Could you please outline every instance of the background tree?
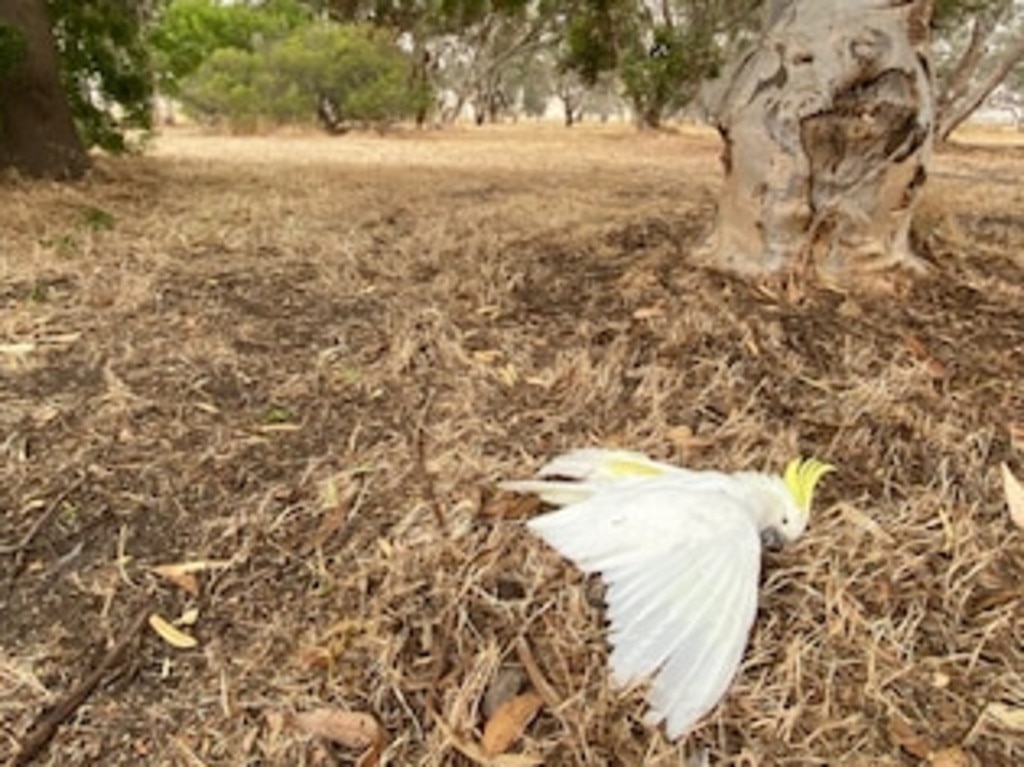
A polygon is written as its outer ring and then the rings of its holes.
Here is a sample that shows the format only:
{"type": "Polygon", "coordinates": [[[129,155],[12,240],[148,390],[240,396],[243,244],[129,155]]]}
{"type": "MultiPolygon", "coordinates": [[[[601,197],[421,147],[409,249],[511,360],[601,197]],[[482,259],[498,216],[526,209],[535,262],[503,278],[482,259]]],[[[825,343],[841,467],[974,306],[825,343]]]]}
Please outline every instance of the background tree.
{"type": "Polygon", "coordinates": [[[411,84],[409,56],[395,45],[386,33],[372,27],[315,22],[299,28],[279,41],[250,50],[228,47],[215,50],[196,71],[179,81],[180,98],[187,109],[203,121],[228,123],[235,130],[251,130],[262,122],[274,124],[310,124],[318,120],[335,133],[356,125],[384,126],[413,115],[431,95],[411,84]]]}
{"type": "Polygon", "coordinates": [[[985,100],[1024,60],[1024,3],[1020,0],[937,0],[935,8],[936,19],[937,101],[938,118],[936,129],[937,140],[944,141],[960,125],[972,115],[985,100]]]}
{"type": "Polygon", "coordinates": [[[312,22],[314,10],[298,0],[270,0],[263,2],[224,4],[215,0],[171,0],[160,13],[149,34],[159,86],[163,92],[175,96],[180,92],[181,82],[194,72],[217,51],[227,49],[250,52],[281,39],[299,27],[312,22]]]}
{"type": "Polygon", "coordinates": [[[154,5],[126,0],[96,0],[86,3],[62,0],[6,0],[0,4],[0,22],[6,30],[5,37],[23,43],[16,61],[0,71],[0,167],[13,167],[30,176],[79,177],[89,165],[84,151],[93,145],[119,152],[129,147],[125,140],[130,130],[148,130],[150,93],[149,54],[143,40],[143,31],[154,5]]]}
{"type": "Polygon", "coordinates": [[[18,0],[0,3],[0,169],[13,168],[29,176],[57,178],[78,178],[88,167],[87,156],[74,124],[73,117],[60,78],[60,68],[49,10],[43,0],[18,0]]]}
{"type": "Polygon", "coordinates": [[[563,66],[577,73],[585,84],[593,86],[602,75],[612,73],[618,77],[640,127],[658,127],[664,118],[687,106],[695,97],[702,82],[716,75],[725,54],[733,50],[735,42],[749,37],[753,9],[760,4],[755,0],[667,0],[658,4],[626,0],[577,0],[565,33],[563,66]]]}
{"type": "Polygon", "coordinates": [[[119,152],[131,148],[127,139],[132,131],[147,131],[151,126],[151,100],[152,96],[151,55],[145,39],[146,29],[155,7],[153,3],[130,0],[49,0],[54,22],[53,30],[58,46],[61,82],[81,137],[87,147],[97,146],[108,151],[119,152]]]}

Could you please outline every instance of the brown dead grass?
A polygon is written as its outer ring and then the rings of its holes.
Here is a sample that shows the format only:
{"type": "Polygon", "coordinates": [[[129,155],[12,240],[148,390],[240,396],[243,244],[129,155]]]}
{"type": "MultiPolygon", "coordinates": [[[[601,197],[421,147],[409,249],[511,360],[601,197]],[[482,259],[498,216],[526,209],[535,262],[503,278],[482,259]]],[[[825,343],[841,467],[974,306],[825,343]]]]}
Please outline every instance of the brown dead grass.
{"type": "Polygon", "coordinates": [[[11,752],[33,719],[86,674],[141,604],[172,618],[197,605],[199,649],[178,652],[148,633],[124,668],[87,701],[39,762],[47,764],[348,764],[359,754],[306,739],[284,725],[288,713],[328,706],[374,714],[389,734],[383,760],[394,765],[468,765],[495,699],[534,686],[547,701],[515,749],[551,765],[668,765],[705,752],[713,765],[1020,764],[1024,748],[1005,712],[1024,710],[1024,536],[1009,525],[1000,494],[999,463],[1021,467],[1024,414],[1024,156],[955,150],[941,154],[918,231],[930,274],[899,294],[858,296],[816,290],[795,301],[695,266],[690,256],[710,224],[717,181],[717,142],[696,130],[642,137],[616,129],[506,128],[383,137],[222,139],[184,134],[164,137],[148,159],[101,162],[88,182],[67,187],[9,182],[0,189],[0,499],[6,548],[39,527],[28,546],[0,559],[0,754],[11,752]],[[836,461],[807,537],[766,564],[761,611],[742,672],[724,702],[683,745],[641,725],[642,696],[608,687],[599,590],[525,533],[516,514],[530,511],[493,494],[496,479],[523,476],[556,451],[589,444],[627,446],[695,467],[772,468],[801,451],[836,461]],[[197,599],[151,574],[153,565],[197,559],[225,560],[228,566],[203,573],[197,599]]]}

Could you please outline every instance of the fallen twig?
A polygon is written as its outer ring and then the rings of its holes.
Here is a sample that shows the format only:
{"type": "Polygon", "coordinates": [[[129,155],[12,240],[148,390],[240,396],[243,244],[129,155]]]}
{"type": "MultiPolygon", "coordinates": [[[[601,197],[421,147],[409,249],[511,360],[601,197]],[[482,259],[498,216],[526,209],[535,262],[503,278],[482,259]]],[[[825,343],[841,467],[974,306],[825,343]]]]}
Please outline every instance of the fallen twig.
{"type": "Polygon", "coordinates": [[[426,427],[436,391],[432,390],[427,393],[414,436],[414,445],[417,470],[427,502],[436,523],[442,536],[448,538],[448,524],[435,490],[434,478],[427,468],[427,442],[426,427]]]}
{"type": "Polygon", "coordinates": [[[28,549],[35,537],[46,523],[55,513],[63,502],[85,482],[85,477],[81,477],[67,487],[56,496],[46,509],[33,523],[21,540],[13,544],[5,545],[0,545],[0,556],[12,554],[21,555],[28,549]]]}
{"type": "Polygon", "coordinates": [[[39,716],[22,740],[20,749],[8,763],[6,767],[24,767],[37,757],[52,739],[61,725],[85,702],[111,669],[119,664],[126,650],[145,624],[151,610],[147,607],[139,612],[119,639],[87,677],[65,695],[55,706],[39,716]]]}

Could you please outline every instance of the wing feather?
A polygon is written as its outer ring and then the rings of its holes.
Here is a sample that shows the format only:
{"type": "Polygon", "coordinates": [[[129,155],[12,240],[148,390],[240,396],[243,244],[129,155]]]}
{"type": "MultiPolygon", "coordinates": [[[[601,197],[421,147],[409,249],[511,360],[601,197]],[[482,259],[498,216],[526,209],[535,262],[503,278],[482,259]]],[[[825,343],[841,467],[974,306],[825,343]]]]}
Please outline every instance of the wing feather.
{"type": "MultiPolygon", "coordinates": [[[[665,721],[669,737],[681,736],[718,703],[739,667],[756,612],[761,549],[757,527],[749,509],[736,499],[743,496],[703,473],[686,476],[643,477],[620,481],[585,500],[531,520],[529,528],[587,573],[600,572],[608,587],[606,595],[613,680],[622,685],[650,677],[648,722],[665,721]]],[[[729,482],[728,475],[716,475],[729,482]]]]}
{"type": "Polygon", "coordinates": [[[633,475],[648,476],[664,474],[693,473],[688,470],[652,459],[641,453],[628,450],[596,448],[580,448],[555,457],[538,471],[537,477],[559,477],[579,480],[610,479],[619,479],[633,475]]]}
{"type": "Polygon", "coordinates": [[[719,565],[719,587],[705,595],[701,619],[685,618],[696,629],[680,633],[680,640],[673,648],[667,660],[654,677],[648,695],[650,708],[647,719],[651,724],[666,719],[666,732],[672,739],[682,735],[715,706],[727,690],[742,660],[750,629],[756,613],[758,567],[754,567],[740,578],[740,569],[728,564],[725,557],[721,557],[719,565]]]}

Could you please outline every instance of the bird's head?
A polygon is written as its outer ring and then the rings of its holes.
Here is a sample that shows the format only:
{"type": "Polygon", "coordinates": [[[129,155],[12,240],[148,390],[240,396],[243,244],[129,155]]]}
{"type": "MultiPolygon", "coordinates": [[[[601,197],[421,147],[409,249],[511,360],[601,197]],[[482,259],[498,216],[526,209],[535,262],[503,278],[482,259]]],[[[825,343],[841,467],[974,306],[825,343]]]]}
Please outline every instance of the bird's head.
{"type": "Polygon", "coordinates": [[[805,530],[808,520],[815,487],[824,475],[835,470],[834,466],[811,458],[807,459],[795,458],[787,465],[783,474],[779,493],[774,494],[770,511],[766,516],[761,527],[762,541],[767,548],[778,548],[799,538],[805,530]]]}

